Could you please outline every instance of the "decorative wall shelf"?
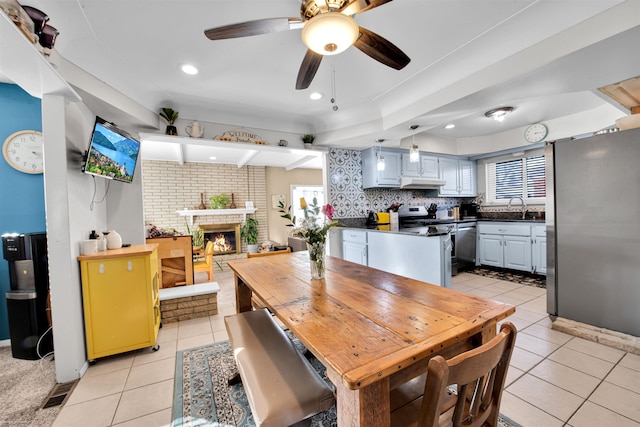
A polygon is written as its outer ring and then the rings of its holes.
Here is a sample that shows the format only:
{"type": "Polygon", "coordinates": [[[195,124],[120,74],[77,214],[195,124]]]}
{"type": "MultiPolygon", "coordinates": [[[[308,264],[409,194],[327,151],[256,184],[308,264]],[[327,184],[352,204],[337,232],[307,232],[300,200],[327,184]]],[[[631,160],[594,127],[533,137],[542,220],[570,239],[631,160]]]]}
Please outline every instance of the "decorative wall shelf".
{"type": "Polygon", "coordinates": [[[248,208],[246,209],[209,209],[187,210],[180,210],[176,212],[181,216],[185,216],[190,218],[190,226],[193,226],[193,218],[196,216],[202,216],[229,215],[243,215],[243,222],[246,222],[246,215],[255,213],[257,210],[257,208],[248,208]]]}
{"type": "Polygon", "coordinates": [[[81,101],[81,97],[75,91],[58,73],[38,50],[36,44],[30,43],[18,27],[0,10],[0,51],[2,55],[0,59],[0,73],[19,86],[32,96],[40,99],[45,95],[51,94],[62,95],[72,102],[81,101]]]}
{"type": "Polygon", "coordinates": [[[301,168],[322,169],[329,150],[319,148],[307,149],[277,146],[252,143],[222,141],[203,138],[195,138],[140,132],[140,137],[142,144],[141,156],[143,160],[172,161],[182,164],[189,162],[215,163],[222,164],[233,164],[240,168],[247,166],[257,166],[280,167],[290,170],[301,168]]]}

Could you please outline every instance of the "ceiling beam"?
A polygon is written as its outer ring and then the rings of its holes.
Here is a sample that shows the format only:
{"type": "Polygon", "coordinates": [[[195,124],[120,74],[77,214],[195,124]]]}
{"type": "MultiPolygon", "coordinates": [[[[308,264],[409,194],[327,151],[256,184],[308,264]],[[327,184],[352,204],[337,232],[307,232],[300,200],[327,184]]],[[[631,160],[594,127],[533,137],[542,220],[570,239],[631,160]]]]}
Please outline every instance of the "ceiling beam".
{"type": "Polygon", "coordinates": [[[315,159],[317,157],[315,156],[305,156],[305,157],[290,164],[285,167],[285,170],[289,171],[297,168],[310,161],[315,159]]]}
{"type": "Polygon", "coordinates": [[[237,165],[239,169],[240,168],[241,168],[249,163],[259,152],[258,150],[248,150],[246,154],[239,160],[237,165]]]}
{"type": "Polygon", "coordinates": [[[180,143],[176,144],[176,148],[177,160],[180,165],[184,165],[185,161],[185,145],[180,143]]]}

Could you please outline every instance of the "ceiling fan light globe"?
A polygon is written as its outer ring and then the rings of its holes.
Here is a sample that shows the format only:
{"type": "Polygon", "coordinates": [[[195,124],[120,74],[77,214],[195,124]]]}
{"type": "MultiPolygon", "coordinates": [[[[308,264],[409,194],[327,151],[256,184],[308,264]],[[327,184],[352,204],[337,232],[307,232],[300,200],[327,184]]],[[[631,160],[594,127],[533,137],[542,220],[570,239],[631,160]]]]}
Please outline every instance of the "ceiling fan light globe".
{"type": "Polygon", "coordinates": [[[302,39],[304,43],[308,48],[317,53],[323,55],[334,55],[342,52],[352,45],[356,40],[359,34],[359,27],[355,20],[351,17],[338,12],[327,12],[315,16],[306,23],[302,30],[302,39]]]}

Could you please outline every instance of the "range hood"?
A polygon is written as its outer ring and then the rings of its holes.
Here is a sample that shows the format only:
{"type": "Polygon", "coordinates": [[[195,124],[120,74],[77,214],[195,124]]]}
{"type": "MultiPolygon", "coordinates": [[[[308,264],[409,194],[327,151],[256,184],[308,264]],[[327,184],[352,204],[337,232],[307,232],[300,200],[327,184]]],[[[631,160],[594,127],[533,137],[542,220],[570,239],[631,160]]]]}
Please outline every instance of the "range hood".
{"type": "Polygon", "coordinates": [[[401,178],[400,189],[438,189],[442,186],[446,184],[446,181],[437,179],[405,177],[401,178]]]}

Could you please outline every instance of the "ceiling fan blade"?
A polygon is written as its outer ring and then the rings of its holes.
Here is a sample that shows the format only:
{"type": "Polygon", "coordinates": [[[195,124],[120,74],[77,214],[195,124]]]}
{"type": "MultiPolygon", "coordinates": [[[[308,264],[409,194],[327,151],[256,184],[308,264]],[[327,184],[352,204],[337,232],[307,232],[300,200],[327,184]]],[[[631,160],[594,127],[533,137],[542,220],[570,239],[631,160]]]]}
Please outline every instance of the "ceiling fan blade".
{"type": "Polygon", "coordinates": [[[297,77],[296,84],[296,90],[307,89],[311,83],[319,67],[322,60],[323,56],[309,49],[308,49],[303,60],[297,77]]]}
{"type": "Polygon", "coordinates": [[[287,30],[302,28],[305,22],[299,18],[269,18],[239,23],[204,30],[205,36],[211,40],[217,40],[250,36],[258,35],[276,32],[289,31],[287,30]]]}
{"type": "Polygon", "coordinates": [[[381,36],[360,26],[360,36],[353,45],[367,55],[376,60],[394,69],[399,70],[405,67],[411,60],[405,53],[392,43],[381,36]]]}
{"type": "Polygon", "coordinates": [[[348,4],[339,11],[342,13],[348,15],[352,15],[362,13],[392,1],[393,0],[354,0],[348,4]]]}

